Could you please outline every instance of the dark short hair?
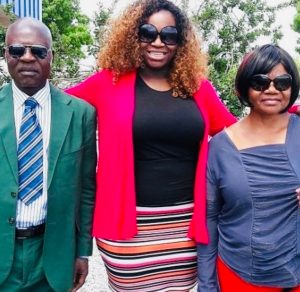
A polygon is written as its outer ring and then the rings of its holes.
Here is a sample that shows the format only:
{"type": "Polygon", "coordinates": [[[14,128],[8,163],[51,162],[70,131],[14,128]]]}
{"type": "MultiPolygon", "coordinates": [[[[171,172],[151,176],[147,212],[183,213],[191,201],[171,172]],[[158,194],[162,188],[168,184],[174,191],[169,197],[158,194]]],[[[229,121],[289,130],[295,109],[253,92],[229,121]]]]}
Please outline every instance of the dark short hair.
{"type": "Polygon", "coordinates": [[[235,81],[235,88],[239,99],[242,104],[251,107],[251,104],[249,100],[249,95],[250,81],[252,76],[258,74],[266,74],[270,72],[277,64],[282,64],[285,69],[292,77],[291,95],[289,104],[282,112],[287,111],[293,104],[298,97],[299,89],[299,75],[296,64],[290,55],[284,50],[277,45],[272,44],[268,44],[256,48],[251,52],[246,55],[242,61],[238,69],[235,81]]]}
{"type": "Polygon", "coordinates": [[[174,16],[177,30],[179,35],[179,45],[182,45],[186,40],[190,24],[187,16],[184,12],[183,10],[182,10],[173,3],[171,1],[165,0],[149,0],[146,2],[145,10],[144,10],[140,20],[139,26],[147,22],[147,19],[153,14],[162,10],[164,10],[168,11],[174,16]]]}

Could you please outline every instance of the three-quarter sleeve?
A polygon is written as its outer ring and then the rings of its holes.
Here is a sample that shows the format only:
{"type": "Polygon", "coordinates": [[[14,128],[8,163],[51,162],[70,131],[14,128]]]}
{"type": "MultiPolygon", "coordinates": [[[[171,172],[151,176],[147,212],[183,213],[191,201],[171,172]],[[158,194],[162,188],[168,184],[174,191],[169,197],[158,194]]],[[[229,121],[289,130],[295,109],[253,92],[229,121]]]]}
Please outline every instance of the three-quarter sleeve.
{"type": "Polygon", "coordinates": [[[208,164],[207,171],[207,224],[209,235],[209,244],[198,244],[197,248],[198,274],[198,291],[205,292],[215,292],[219,291],[219,287],[216,268],[216,263],[218,255],[218,237],[219,239],[218,230],[218,217],[221,207],[222,200],[218,190],[218,185],[216,180],[211,169],[211,165],[208,164]]]}

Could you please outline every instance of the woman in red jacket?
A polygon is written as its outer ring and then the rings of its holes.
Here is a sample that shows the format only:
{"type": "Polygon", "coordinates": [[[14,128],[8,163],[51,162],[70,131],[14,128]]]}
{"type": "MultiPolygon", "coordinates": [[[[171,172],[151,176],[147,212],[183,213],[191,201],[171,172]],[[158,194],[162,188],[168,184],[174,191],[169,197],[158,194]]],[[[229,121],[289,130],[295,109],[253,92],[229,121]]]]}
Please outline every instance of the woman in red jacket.
{"type": "Polygon", "coordinates": [[[206,59],[201,50],[191,23],[183,12],[171,2],[164,0],[139,0],[128,7],[125,11],[109,28],[104,48],[99,53],[98,64],[101,70],[80,84],[68,90],[70,94],[83,98],[96,107],[98,116],[99,138],[99,158],[97,178],[97,195],[94,219],[93,232],[106,267],[110,286],[113,291],[187,291],[195,286],[197,273],[195,240],[204,243],[209,242],[205,222],[205,179],[208,138],[236,121],[221,102],[215,90],[205,76],[206,70],[206,59]]]}

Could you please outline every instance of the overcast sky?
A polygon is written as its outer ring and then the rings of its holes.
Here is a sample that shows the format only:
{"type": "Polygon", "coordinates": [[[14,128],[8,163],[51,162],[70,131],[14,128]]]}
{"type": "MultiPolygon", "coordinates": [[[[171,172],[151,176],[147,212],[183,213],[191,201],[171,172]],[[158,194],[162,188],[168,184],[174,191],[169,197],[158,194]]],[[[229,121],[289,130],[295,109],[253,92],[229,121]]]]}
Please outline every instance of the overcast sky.
{"type": "MultiPolygon", "coordinates": [[[[284,36],[280,42],[279,45],[289,52],[293,57],[299,58],[299,54],[296,53],[294,48],[295,48],[297,42],[297,38],[300,37],[300,34],[293,31],[290,27],[293,21],[294,16],[296,12],[296,9],[292,7],[280,11],[277,15],[277,22],[282,25],[282,29],[284,36]]],[[[100,0],[80,0],[81,6],[82,11],[89,16],[92,17],[97,8],[97,4],[100,0]]],[[[125,7],[132,0],[120,0],[117,6],[118,11],[119,10],[125,7]]],[[[282,0],[266,0],[271,4],[269,5],[274,5],[278,3],[282,2],[282,0]]],[[[268,43],[271,40],[263,38],[260,40],[260,44],[268,43]]],[[[108,5],[113,1],[109,0],[102,0],[101,2],[105,5],[108,5]]],[[[191,4],[193,0],[190,0],[191,4]]]]}

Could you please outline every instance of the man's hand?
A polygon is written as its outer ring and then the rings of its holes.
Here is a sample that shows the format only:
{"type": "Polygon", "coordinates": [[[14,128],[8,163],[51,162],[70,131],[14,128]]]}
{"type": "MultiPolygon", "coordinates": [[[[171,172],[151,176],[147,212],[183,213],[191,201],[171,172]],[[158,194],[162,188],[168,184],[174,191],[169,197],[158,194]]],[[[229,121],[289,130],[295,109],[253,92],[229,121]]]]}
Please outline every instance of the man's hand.
{"type": "Polygon", "coordinates": [[[85,281],[88,274],[88,259],[82,258],[77,258],[75,262],[74,277],[73,283],[73,287],[72,292],[74,292],[81,288],[85,281]]]}

